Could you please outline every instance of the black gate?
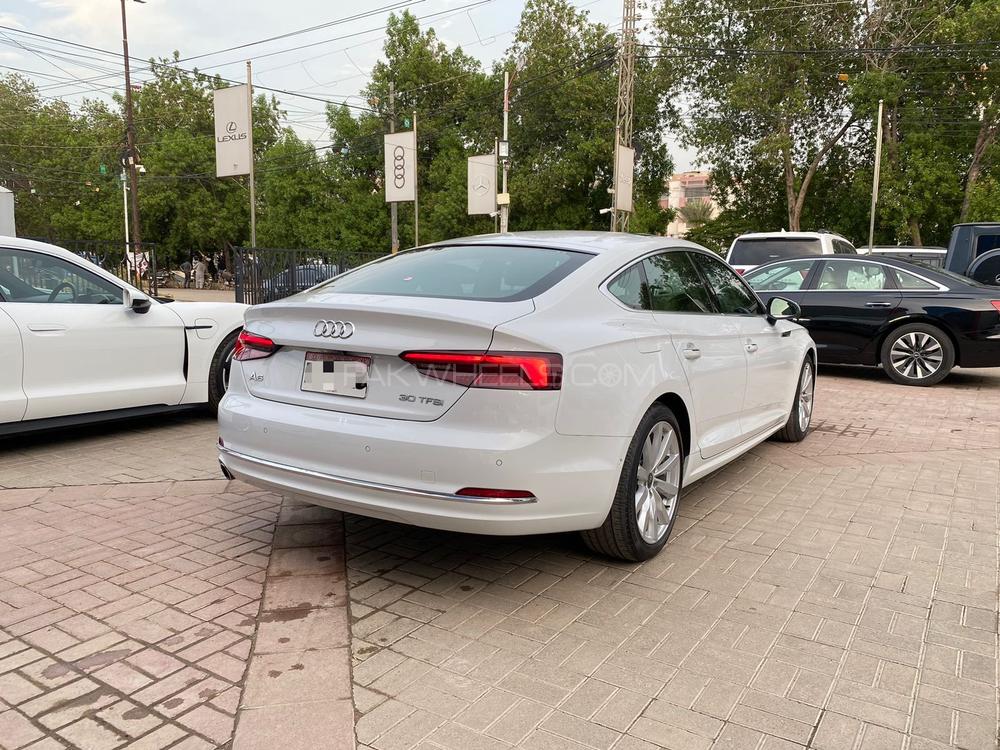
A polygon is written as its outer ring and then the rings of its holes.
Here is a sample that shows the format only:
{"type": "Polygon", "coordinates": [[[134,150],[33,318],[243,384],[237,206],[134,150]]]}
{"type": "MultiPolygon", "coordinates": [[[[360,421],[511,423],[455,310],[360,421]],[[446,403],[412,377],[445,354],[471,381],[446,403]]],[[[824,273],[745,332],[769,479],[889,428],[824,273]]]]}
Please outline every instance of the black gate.
{"type": "Polygon", "coordinates": [[[233,252],[234,280],[236,301],[247,304],[260,304],[284,298],[305,290],[341,273],[383,256],[383,253],[294,249],[257,248],[234,247],[233,252]]]}

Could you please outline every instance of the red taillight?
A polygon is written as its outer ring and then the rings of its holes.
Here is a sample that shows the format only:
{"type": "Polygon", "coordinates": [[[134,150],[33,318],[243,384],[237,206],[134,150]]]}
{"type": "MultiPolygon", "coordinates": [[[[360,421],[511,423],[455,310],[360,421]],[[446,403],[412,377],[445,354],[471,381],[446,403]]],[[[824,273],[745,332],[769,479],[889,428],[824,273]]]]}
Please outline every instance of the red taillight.
{"type": "Polygon", "coordinates": [[[487,353],[431,351],[427,352],[405,352],[399,356],[413,365],[421,372],[429,377],[475,388],[534,390],[556,390],[561,387],[562,367],[562,358],[559,354],[524,352],[491,352],[487,353]]]}
{"type": "Polygon", "coordinates": [[[738,274],[742,276],[746,273],[747,269],[737,268],[735,269],[738,274]]]}
{"type": "Polygon", "coordinates": [[[234,350],[233,359],[240,361],[245,361],[265,358],[271,356],[278,348],[271,339],[243,330],[239,335],[234,350]]]}
{"type": "Polygon", "coordinates": [[[1000,300],[992,300],[991,303],[994,308],[999,312],[1000,312],[1000,300]]]}
{"type": "Polygon", "coordinates": [[[486,488],[468,487],[459,490],[456,495],[467,497],[497,499],[524,500],[535,499],[534,494],[530,492],[521,490],[496,489],[486,488]]]}

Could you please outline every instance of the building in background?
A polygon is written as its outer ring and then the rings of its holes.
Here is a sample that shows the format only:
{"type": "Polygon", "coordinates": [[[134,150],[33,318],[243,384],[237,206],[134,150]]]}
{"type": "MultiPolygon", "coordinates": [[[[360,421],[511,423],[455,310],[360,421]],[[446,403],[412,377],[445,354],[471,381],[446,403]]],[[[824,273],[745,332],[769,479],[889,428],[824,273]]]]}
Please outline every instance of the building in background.
{"type": "Polygon", "coordinates": [[[666,193],[661,196],[660,203],[661,208],[669,208],[676,211],[676,216],[667,227],[667,237],[683,237],[694,226],[716,217],[718,213],[718,207],[712,198],[709,184],[711,173],[706,171],[690,171],[673,174],[668,180],[666,193]]]}

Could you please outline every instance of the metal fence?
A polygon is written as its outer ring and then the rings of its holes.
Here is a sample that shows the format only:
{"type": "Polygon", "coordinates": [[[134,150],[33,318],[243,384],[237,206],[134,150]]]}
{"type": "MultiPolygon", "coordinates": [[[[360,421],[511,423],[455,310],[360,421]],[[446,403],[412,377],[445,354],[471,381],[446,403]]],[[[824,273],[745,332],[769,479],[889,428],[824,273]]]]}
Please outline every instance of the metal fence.
{"type": "Polygon", "coordinates": [[[39,237],[26,238],[54,245],[68,250],[126,281],[156,294],[158,285],[157,272],[156,244],[143,242],[140,250],[130,243],[127,251],[123,241],[90,240],[64,240],[39,237]],[[134,267],[138,267],[140,283],[137,283],[134,267]]]}
{"type": "Polygon", "coordinates": [[[233,247],[233,269],[236,301],[248,304],[259,304],[284,298],[305,290],[336,275],[383,256],[382,252],[372,252],[300,249],[251,248],[233,247]]]}

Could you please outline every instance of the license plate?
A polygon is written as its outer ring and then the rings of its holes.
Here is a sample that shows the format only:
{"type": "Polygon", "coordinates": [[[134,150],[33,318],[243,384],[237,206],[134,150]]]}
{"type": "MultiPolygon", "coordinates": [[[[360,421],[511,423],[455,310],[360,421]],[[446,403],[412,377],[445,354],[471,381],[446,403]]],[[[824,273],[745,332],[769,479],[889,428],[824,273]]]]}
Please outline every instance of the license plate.
{"type": "Polygon", "coordinates": [[[306,352],[301,389],[305,391],[359,398],[365,398],[367,394],[368,379],[371,357],[351,354],[324,352],[306,352]]]}

